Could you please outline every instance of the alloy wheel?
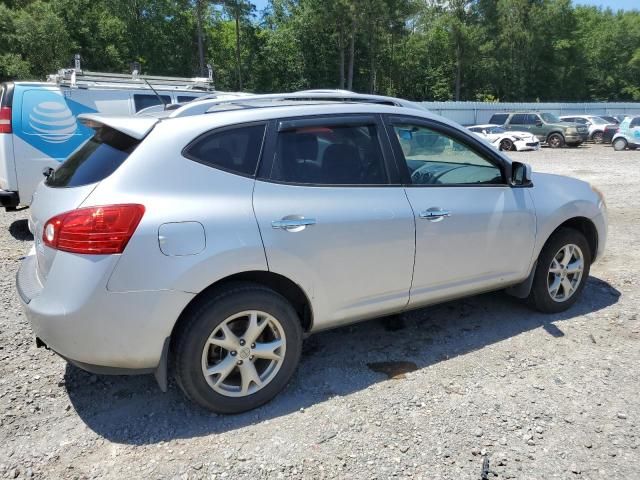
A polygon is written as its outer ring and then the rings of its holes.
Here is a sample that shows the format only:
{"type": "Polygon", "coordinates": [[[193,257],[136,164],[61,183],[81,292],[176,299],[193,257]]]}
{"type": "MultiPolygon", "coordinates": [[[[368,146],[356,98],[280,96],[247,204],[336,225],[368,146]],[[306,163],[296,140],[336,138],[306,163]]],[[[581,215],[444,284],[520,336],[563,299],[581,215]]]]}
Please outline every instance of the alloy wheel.
{"type": "Polygon", "coordinates": [[[560,249],[553,258],[548,271],[547,282],[548,291],[551,298],[556,302],[563,302],[569,299],[576,291],[581,284],[584,268],[584,256],[581,249],[576,244],[567,244],[560,249]]]}
{"type": "Polygon", "coordinates": [[[275,317],[262,311],[250,310],[235,314],[227,318],[217,326],[206,341],[202,354],[202,371],[207,382],[215,392],[228,397],[242,397],[254,394],[268,385],[278,373],[284,361],[286,348],[286,339],[282,325],[275,317]]]}

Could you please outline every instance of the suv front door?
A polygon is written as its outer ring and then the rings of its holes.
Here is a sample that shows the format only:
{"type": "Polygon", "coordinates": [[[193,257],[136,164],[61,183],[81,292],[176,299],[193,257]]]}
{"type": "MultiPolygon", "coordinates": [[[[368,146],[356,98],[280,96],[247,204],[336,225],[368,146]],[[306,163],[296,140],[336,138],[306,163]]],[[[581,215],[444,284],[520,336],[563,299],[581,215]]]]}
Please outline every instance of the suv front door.
{"type": "Polygon", "coordinates": [[[404,176],[405,190],[415,215],[416,231],[416,258],[409,305],[417,306],[512,284],[527,277],[531,263],[536,230],[533,203],[526,188],[512,188],[506,183],[504,161],[475,139],[464,136],[454,129],[440,123],[412,117],[389,117],[387,127],[399,168],[404,176]],[[445,145],[442,150],[431,149],[422,139],[435,137],[441,139],[436,143],[445,145]]]}
{"type": "Polygon", "coordinates": [[[264,244],[269,269],[296,282],[312,297],[315,330],[338,325],[344,321],[380,315],[401,310],[408,302],[413,267],[415,229],[412,211],[400,182],[388,145],[379,140],[384,129],[378,116],[331,116],[283,120],[272,123],[254,192],[253,205],[264,244]]]}

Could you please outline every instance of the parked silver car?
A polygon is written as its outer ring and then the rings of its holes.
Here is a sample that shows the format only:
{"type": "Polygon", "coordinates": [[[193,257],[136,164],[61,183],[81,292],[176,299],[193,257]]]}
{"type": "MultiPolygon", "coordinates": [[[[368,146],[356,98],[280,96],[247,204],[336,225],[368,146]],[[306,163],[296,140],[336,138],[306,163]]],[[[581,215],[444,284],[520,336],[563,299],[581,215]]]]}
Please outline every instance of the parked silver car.
{"type": "Polygon", "coordinates": [[[422,110],[367,103],[259,102],[259,109],[245,99],[213,113],[173,118],[84,116],[83,121],[97,133],[39,186],[31,206],[30,226],[36,241],[17,274],[17,288],[40,346],[47,346],[77,366],[96,373],[154,373],[162,389],[167,387],[167,364],[173,363],[178,383],[188,397],[209,410],[228,413],[248,410],[269,401],[288,383],[298,363],[303,337],[309,333],[492,290],[505,289],[544,312],[562,312],[578,300],[593,261],[602,255],[607,232],[606,207],[601,194],[585,182],[555,175],[532,174],[529,166],[511,160],[459,125],[422,110]]]}

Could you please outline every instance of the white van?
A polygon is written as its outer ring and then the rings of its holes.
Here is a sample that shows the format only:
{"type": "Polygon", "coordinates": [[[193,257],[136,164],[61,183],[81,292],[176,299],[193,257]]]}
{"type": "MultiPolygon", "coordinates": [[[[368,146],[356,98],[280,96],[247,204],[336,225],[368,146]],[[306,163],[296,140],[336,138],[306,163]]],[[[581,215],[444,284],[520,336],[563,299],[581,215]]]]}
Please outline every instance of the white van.
{"type": "Polygon", "coordinates": [[[97,112],[109,114],[132,115],[152,105],[187,102],[206,95],[212,97],[234,95],[214,91],[211,78],[195,78],[153,77],[134,74],[130,75],[108,74],[67,69],[49,77],[47,81],[41,82],[14,81],[0,84],[0,205],[10,211],[20,205],[29,206],[36,187],[50,169],[54,169],[74,151],[93,135],[93,130],[79,123],[76,118],[79,114],[97,112]]]}

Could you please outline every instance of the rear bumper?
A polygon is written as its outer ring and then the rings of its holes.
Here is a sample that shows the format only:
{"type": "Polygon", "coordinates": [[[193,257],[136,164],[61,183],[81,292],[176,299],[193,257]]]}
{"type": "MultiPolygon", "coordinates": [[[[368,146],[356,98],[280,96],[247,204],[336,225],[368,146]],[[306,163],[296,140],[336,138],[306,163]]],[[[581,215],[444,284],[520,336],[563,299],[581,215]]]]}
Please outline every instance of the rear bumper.
{"type": "Polygon", "coordinates": [[[579,145],[583,143],[587,139],[588,135],[583,136],[579,134],[575,134],[577,135],[566,135],[565,138],[565,143],[568,144],[575,145],[579,145]]]}
{"type": "Polygon", "coordinates": [[[36,337],[44,344],[64,358],[86,370],[98,373],[146,373],[156,370],[161,363],[166,342],[179,315],[194,295],[175,291],[145,291],[117,293],[107,291],[106,283],[118,256],[83,256],[59,252],[45,282],[38,278],[36,257],[33,251],[23,261],[17,276],[16,283],[19,296],[36,337]]]}
{"type": "Polygon", "coordinates": [[[16,207],[20,204],[19,193],[10,191],[0,190],[0,206],[7,208],[12,208],[16,207]]]}

